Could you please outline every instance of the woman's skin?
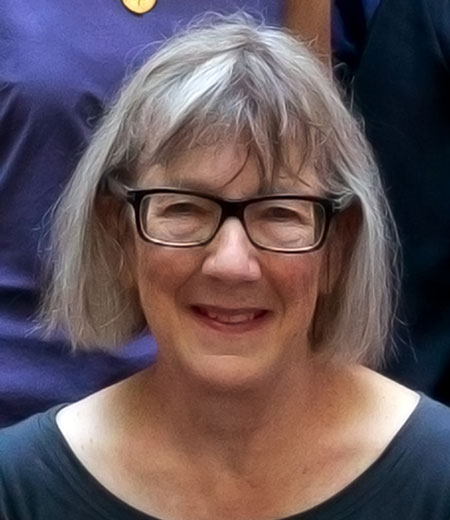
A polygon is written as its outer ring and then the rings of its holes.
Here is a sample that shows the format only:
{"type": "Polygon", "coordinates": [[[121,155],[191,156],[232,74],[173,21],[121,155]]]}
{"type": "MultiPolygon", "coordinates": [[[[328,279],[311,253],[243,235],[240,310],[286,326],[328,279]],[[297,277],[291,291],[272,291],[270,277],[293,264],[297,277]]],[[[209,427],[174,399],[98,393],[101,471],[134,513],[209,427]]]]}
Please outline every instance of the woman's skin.
{"type": "MultiPolygon", "coordinates": [[[[77,457],[106,488],[133,507],[162,519],[245,520],[283,518],[323,502],[355,479],[376,460],[416,407],[418,395],[362,367],[340,365],[319,359],[312,351],[308,337],[318,295],[325,290],[323,271],[327,254],[343,242],[334,225],[323,248],[313,253],[290,255],[265,252],[253,247],[238,219],[228,218],[212,242],[199,248],[181,249],[153,245],[140,240],[130,223],[129,257],[133,259],[132,273],[147,321],[159,345],[159,357],[154,367],[62,410],[57,418],[61,431],[77,457]]],[[[188,152],[169,164],[166,171],[159,167],[143,173],[139,186],[184,186],[228,198],[239,199],[258,195],[260,183],[256,162],[241,147],[227,145],[188,152]]],[[[273,192],[322,195],[315,186],[313,172],[300,181],[286,175],[275,180],[273,192]]]]}

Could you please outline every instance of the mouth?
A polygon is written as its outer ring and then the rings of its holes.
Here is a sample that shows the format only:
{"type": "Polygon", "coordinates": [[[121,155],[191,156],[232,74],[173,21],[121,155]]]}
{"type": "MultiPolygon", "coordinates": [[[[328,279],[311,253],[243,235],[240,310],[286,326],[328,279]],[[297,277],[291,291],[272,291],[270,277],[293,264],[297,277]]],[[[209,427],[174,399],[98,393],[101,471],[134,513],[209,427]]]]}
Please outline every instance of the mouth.
{"type": "Polygon", "coordinates": [[[203,305],[194,305],[192,308],[193,312],[201,319],[212,325],[227,327],[232,327],[239,328],[256,326],[269,314],[268,310],[260,308],[239,308],[233,309],[203,305]]]}

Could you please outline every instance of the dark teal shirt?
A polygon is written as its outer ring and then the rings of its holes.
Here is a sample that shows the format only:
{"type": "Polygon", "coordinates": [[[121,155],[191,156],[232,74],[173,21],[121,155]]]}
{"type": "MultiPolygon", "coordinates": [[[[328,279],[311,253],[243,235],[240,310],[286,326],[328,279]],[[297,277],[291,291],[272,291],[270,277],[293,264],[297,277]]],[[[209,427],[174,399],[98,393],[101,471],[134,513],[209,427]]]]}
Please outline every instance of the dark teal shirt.
{"type": "MultiPolygon", "coordinates": [[[[450,520],[450,409],[422,395],[417,407],[405,424],[377,461],[352,483],[336,495],[316,507],[290,518],[300,520],[450,520]]],[[[0,519],[5,520],[156,520],[131,507],[110,493],[82,466],[65,441],[55,422],[56,408],[44,414],[37,415],[15,426],[0,431],[0,519]]],[[[151,464],[151,455],[147,463],[151,464]]]]}

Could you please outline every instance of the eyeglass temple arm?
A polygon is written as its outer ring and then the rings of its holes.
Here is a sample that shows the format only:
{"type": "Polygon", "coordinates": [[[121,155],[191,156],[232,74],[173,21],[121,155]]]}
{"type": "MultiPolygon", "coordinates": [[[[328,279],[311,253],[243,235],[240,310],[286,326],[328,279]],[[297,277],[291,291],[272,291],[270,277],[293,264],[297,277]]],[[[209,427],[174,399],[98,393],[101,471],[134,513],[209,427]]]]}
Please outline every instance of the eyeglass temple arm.
{"type": "Polygon", "coordinates": [[[128,199],[128,193],[130,190],[130,188],[111,176],[107,176],[104,180],[104,184],[107,190],[112,194],[122,199],[128,199]]]}

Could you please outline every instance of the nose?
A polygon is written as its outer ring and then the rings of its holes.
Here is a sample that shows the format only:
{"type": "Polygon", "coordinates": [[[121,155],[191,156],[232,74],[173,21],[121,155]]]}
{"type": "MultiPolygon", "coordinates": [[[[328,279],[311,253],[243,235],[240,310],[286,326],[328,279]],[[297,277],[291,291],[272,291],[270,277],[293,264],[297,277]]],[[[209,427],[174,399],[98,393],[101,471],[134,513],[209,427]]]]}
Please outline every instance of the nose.
{"type": "Polygon", "coordinates": [[[248,239],[246,232],[241,223],[237,218],[232,217],[225,220],[214,239],[207,247],[208,253],[204,261],[202,268],[203,274],[229,282],[246,282],[257,281],[261,276],[261,271],[255,248],[248,239]]]}

